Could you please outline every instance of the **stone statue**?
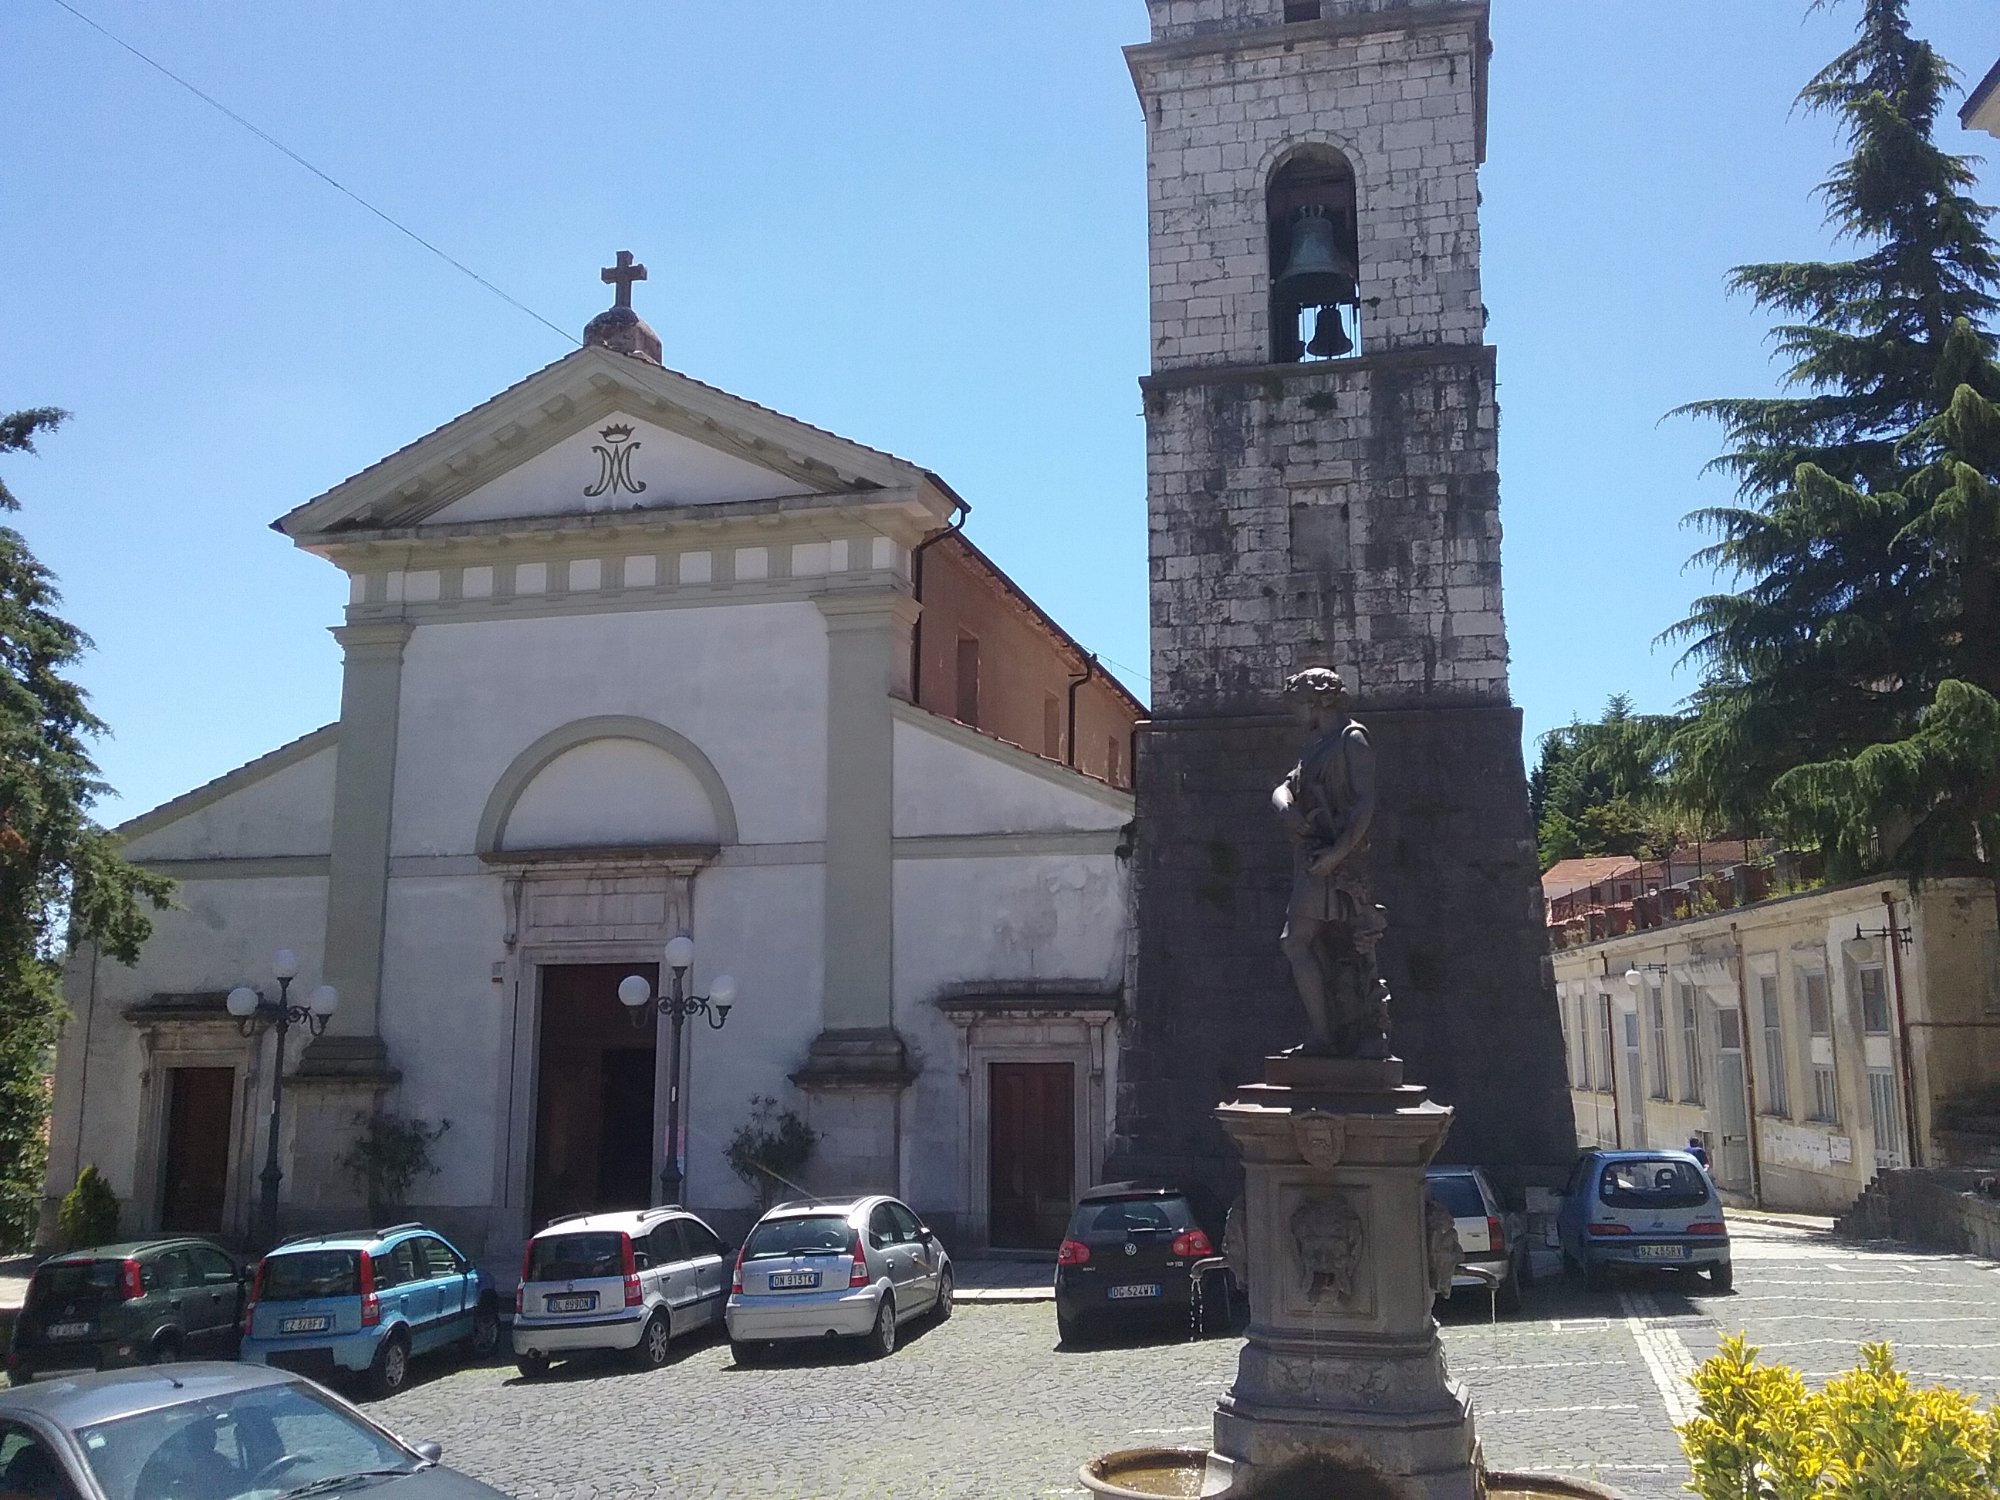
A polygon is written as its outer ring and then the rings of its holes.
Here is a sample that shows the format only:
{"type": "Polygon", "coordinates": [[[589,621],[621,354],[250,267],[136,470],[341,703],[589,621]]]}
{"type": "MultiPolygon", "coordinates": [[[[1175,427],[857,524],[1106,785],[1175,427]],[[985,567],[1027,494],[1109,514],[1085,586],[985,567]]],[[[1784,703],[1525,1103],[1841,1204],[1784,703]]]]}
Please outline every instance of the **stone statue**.
{"type": "Polygon", "coordinates": [[[1359,1215],[1343,1195],[1334,1194],[1302,1200],[1291,1215],[1290,1226],[1299,1260],[1307,1275],[1307,1297],[1315,1303],[1328,1296],[1334,1304],[1344,1306],[1353,1300],[1366,1231],[1359,1215]]]}
{"type": "Polygon", "coordinates": [[[1287,679],[1285,695],[1301,704],[1311,737],[1297,764],[1272,794],[1272,802],[1294,844],[1294,879],[1281,946],[1290,965],[1308,1019],[1308,1037],[1298,1050],[1307,1055],[1380,1059],[1387,1056],[1387,989],[1378,972],[1375,949],[1386,924],[1382,908],[1374,904],[1360,864],[1377,800],[1374,756],[1367,730],[1348,715],[1345,685],[1336,671],[1312,667],[1287,679]]]}
{"type": "Polygon", "coordinates": [[[1448,1296],[1462,1260],[1461,1246],[1452,1214],[1440,1201],[1425,1193],[1425,1224],[1430,1282],[1434,1296],[1448,1296]]]}

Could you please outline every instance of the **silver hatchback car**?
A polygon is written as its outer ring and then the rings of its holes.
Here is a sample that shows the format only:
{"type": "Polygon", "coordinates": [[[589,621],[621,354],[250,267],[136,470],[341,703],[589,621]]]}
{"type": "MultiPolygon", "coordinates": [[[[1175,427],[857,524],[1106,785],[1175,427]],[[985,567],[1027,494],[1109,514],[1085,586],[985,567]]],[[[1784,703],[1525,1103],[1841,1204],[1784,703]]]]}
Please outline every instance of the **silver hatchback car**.
{"type": "Polygon", "coordinates": [[[842,1200],[809,1200],[782,1204],[768,1212],[748,1234],[738,1254],[725,1320],[737,1364],[751,1365],[771,1342],[841,1337],[864,1339],[872,1356],[885,1357],[896,1348],[899,1326],[924,1313],[947,1319],[952,1311],[953,1271],[950,1258],[935,1235],[904,1203],[884,1195],[842,1200]]]}

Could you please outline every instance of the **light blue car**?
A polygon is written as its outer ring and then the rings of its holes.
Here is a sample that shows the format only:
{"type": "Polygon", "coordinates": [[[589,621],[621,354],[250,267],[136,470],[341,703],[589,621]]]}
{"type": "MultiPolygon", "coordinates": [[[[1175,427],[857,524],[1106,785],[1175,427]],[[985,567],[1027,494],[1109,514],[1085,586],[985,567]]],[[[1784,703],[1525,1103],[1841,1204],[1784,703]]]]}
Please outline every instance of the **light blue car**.
{"type": "Polygon", "coordinates": [[[407,1384],[410,1357],[449,1347],[464,1347],[475,1360],[490,1359],[499,1342],[499,1302],[491,1279],[436,1231],[415,1222],[386,1229],[297,1238],[281,1243],[259,1263],[245,1322],[240,1358],[289,1370],[328,1383],[341,1373],[361,1376],[373,1396],[392,1395],[407,1384]]]}
{"type": "Polygon", "coordinates": [[[1613,1271],[1663,1269],[1705,1272],[1715,1292],[1728,1292],[1733,1284],[1733,1263],[1724,1212],[1712,1183],[1695,1158],[1684,1150],[1596,1150],[1586,1151],[1575,1166],[1558,1211],[1557,1226],[1565,1268],[1583,1275],[1592,1291],[1608,1288],[1613,1271]]]}

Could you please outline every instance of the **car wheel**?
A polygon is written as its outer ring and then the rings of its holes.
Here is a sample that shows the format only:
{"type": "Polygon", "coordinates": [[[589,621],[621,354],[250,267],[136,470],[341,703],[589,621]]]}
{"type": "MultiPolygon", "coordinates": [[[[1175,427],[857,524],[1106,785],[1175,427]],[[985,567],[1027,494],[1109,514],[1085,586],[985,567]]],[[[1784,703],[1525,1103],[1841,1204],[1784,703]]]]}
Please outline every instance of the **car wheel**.
{"type": "Polygon", "coordinates": [[[497,1350],[500,1338],[500,1322],[497,1306],[490,1298],[480,1303],[475,1312],[469,1342],[469,1352],[472,1358],[482,1362],[491,1359],[497,1350]]]}
{"type": "Polygon", "coordinates": [[[886,1293],[881,1301],[872,1331],[867,1337],[867,1349],[870,1357],[877,1359],[885,1358],[894,1353],[897,1342],[896,1314],[892,1295],[886,1293]]]}
{"type": "Polygon", "coordinates": [[[666,1364],[670,1356],[672,1333],[670,1317],[664,1308],[654,1312],[645,1325],[634,1351],[635,1362],[642,1369],[658,1369],[666,1364]]]}
{"type": "Polygon", "coordinates": [[[1593,1292],[1601,1292],[1607,1290],[1610,1284],[1610,1271],[1606,1264],[1594,1261],[1585,1262],[1583,1270],[1586,1287],[1593,1292]]]}
{"type": "Polygon", "coordinates": [[[731,1341],[731,1351],[734,1362],[737,1366],[748,1368],[763,1363],[768,1353],[768,1346],[760,1341],[731,1341]]]}
{"type": "Polygon", "coordinates": [[[407,1336],[399,1330],[383,1340],[366,1374],[366,1389],[374,1398],[385,1398],[399,1393],[408,1383],[410,1351],[407,1336]]]}
{"type": "Polygon", "coordinates": [[[936,1320],[940,1322],[947,1320],[953,1315],[954,1279],[950,1270],[945,1270],[941,1279],[934,1311],[936,1320]]]}
{"type": "Polygon", "coordinates": [[[523,1353],[516,1358],[517,1368],[522,1378],[530,1380],[538,1379],[547,1374],[550,1367],[550,1359],[548,1355],[539,1353],[523,1353]]]}
{"type": "Polygon", "coordinates": [[[1726,1261],[1711,1265],[1707,1272],[1713,1290],[1717,1292],[1729,1292],[1733,1286],[1733,1266],[1731,1262],[1726,1261]]]}
{"type": "Polygon", "coordinates": [[[1496,1289],[1495,1296],[1495,1305],[1498,1311],[1514,1314],[1521,1310],[1523,1298],[1518,1272],[1510,1266],[1509,1273],[1496,1289]]]}
{"type": "Polygon", "coordinates": [[[148,1347],[145,1358],[146,1364],[163,1364],[178,1361],[180,1350],[180,1338],[173,1330],[164,1330],[159,1333],[148,1347]]]}

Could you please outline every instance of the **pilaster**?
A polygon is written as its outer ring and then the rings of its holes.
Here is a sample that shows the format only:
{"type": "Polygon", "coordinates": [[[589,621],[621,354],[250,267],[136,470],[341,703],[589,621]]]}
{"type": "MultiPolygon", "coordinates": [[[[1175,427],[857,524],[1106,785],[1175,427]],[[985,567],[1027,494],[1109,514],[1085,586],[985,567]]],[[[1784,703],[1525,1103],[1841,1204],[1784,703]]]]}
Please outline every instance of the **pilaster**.
{"type": "Polygon", "coordinates": [[[379,1001],[403,658],[413,627],[401,621],[342,626],[332,632],[344,650],[340,740],[335,779],[324,972],[340,993],[340,1005],[328,1034],[314,1041],[301,1061],[301,1072],[370,1071],[381,1068],[384,1056],[379,1024],[379,1001]]]}

